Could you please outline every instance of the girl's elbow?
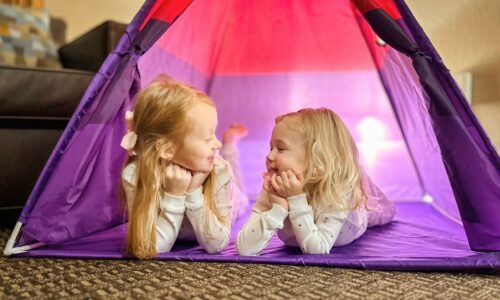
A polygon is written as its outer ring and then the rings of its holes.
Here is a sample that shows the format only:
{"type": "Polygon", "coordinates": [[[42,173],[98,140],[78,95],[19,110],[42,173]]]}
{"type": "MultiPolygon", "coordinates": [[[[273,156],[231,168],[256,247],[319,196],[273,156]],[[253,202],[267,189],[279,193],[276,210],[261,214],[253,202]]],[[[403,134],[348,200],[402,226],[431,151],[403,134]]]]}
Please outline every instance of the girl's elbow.
{"type": "Polygon", "coordinates": [[[328,245],[320,243],[311,247],[303,246],[302,245],[301,249],[304,254],[329,254],[331,250],[332,247],[329,247],[328,245]]]}
{"type": "Polygon", "coordinates": [[[327,249],[317,248],[319,249],[311,249],[303,250],[303,253],[306,254],[328,254],[331,252],[327,249]]]}
{"type": "Polygon", "coordinates": [[[236,241],[236,245],[237,251],[240,256],[254,256],[259,254],[255,254],[255,251],[246,245],[244,237],[244,233],[240,232],[237,237],[236,241]]]}
{"type": "Polygon", "coordinates": [[[158,253],[165,253],[170,252],[172,247],[173,247],[173,243],[171,244],[157,244],[156,251],[158,253]]]}
{"type": "Polygon", "coordinates": [[[243,236],[241,231],[240,231],[237,236],[236,242],[236,246],[238,254],[241,256],[245,256],[249,255],[246,250],[245,247],[241,246],[244,244],[242,240],[243,240],[243,236]]]}
{"type": "Polygon", "coordinates": [[[220,249],[216,247],[212,247],[208,246],[209,247],[205,247],[204,250],[209,254],[215,254],[221,251],[223,249],[220,249]]]}
{"type": "Polygon", "coordinates": [[[243,256],[252,256],[254,255],[251,249],[247,249],[247,248],[242,246],[241,244],[237,242],[237,249],[238,255],[243,256]]]}
{"type": "Polygon", "coordinates": [[[243,256],[258,256],[259,254],[251,250],[253,249],[247,249],[243,247],[237,246],[238,255],[243,256]]]}
{"type": "Polygon", "coordinates": [[[229,237],[225,237],[223,240],[219,241],[213,241],[212,243],[208,243],[203,246],[205,247],[203,247],[206,252],[210,254],[214,254],[222,251],[228,246],[229,242],[229,237]]]}

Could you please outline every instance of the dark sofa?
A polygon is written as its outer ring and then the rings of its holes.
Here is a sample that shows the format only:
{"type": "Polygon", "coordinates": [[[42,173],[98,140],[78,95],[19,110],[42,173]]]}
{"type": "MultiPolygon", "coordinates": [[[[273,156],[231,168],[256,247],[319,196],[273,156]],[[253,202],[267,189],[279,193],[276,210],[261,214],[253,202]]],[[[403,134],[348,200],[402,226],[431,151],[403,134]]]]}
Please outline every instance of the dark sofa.
{"type": "MultiPolygon", "coordinates": [[[[59,48],[59,56],[64,69],[24,68],[20,67],[0,66],[0,226],[4,227],[13,225],[22,209],[43,167],[66,125],[95,74],[109,53],[116,45],[126,28],[125,24],[109,21],[96,27],[70,43],[66,44],[59,48]]],[[[61,31],[60,26],[53,29],[61,31]]]]}

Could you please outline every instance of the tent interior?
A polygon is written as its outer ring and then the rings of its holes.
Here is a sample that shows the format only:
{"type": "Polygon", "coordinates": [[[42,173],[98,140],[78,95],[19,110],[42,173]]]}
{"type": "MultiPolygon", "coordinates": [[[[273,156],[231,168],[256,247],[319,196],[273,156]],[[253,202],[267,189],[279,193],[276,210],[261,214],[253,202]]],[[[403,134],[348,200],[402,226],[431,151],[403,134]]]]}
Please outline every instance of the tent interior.
{"type": "MultiPolygon", "coordinates": [[[[140,86],[145,86],[159,74],[163,73],[206,92],[216,104],[218,115],[218,137],[232,122],[241,123],[249,129],[248,135],[238,143],[241,172],[246,192],[254,200],[261,188],[266,155],[276,116],[307,107],[327,107],[336,112],[345,122],[356,141],[362,166],[372,179],[390,199],[396,203],[397,213],[394,221],[388,225],[371,228],[359,239],[349,245],[333,249],[328,255],[303,255],[299,249],[287,247],[275,236],[260,257],[238,257],[234,240],[245,219],[240,219],[234,224],[231,242],[227,249],[217,254],[206,254],[197,243],[177,242],[171,252],[159,254],[158,259],[201,261],[255,262],[336,266],[385,269],[457,269],[499,267],[500,252],[478,252],[471,250],[447,171],[428,110],[428,96],[412,64],[412,58],[394,49],[373,32],[360,11],[348,0],[324,1],[211,1],[199,0],[192,3],[145,53],[124,62],[125,50],[118,49],[101,69],[101,89],[90,87],[87,97],[93,92],[100,101],[83,101],[57,147],[64,150],[53,165],[48,164],[44,172],[50,174],[40,179],[32,195],[38,202],[29,205],[21,219],[24,226],[17,245],[39,244],[28,251],[17,255],[34,257],[131,258],[126,252],[126,218],[118,207],[116,189],[126,152],[118,146],[125,131],[124,114],[133,106],[133,97],[140,86]],[[65,177],[57,168],[66,160],[73,170],[67,184],[55,179],[65,177]],[[109,87],[119,86],[122,80],[131,84],[120,87],[128,97],[123,100],[115,98],[109,87]],[[115,71],[118,64],[128,64],[132,66],[119,74],[115,71]],[[46,215],[49,211],[52,216],[50,222],[46,215]]],[[[150,11],[155,1],[147,1],[130,26],[119,47],[126,50],[133,32],[150,11]]],[[[414,38],[401,17],[402,1],[387,1],[386,9],[410,37],[414,38]]]]}

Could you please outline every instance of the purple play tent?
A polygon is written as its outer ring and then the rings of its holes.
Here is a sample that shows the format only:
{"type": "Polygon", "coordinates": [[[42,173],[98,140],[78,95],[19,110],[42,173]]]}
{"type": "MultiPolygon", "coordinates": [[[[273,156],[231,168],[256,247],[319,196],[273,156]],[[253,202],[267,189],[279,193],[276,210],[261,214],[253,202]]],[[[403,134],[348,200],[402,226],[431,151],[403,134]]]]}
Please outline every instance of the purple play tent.
{"type": "Polygon", "coordinates": [[[178,242],[171,252],[158,255],[158,259],[201,261],[252,262],[406,270],[496,268],[500,266],[500,190],[500,160],[498,155],[436,51],[402,0],[247,1],[171,0],[148,0],[130,24],[116,49],[111,53],[89,87],[46,165],[22,213],[4,253],[21,257],[132,258],[126,254],[126,219],[119,206],[117,191],[121,169],[126,153],[119,145],[125,132],[124,115],[137,91],[162,72],[205,91],[215,101],[219,114],[219,133],[233,121],[249,126],[249,135],[239,144],[242,172],[247,193],[252,199],[259,191],[269,139],[276,115],[306,107],[328,107],[337,112],[350,128],[360,150],[360,158],[366,171],[398,208],[396,219],[389,225],[369,229],[364,236],[350,245],[333,249],[329,255],[304,255],[297,249],[286,247],[275,237],[260,257],[243,257],[237,255],[233,239],[244,220],[238,220],[233,229],[233,238],[228,248],[219,254],[208,255],[197,244],[178,242]]]}

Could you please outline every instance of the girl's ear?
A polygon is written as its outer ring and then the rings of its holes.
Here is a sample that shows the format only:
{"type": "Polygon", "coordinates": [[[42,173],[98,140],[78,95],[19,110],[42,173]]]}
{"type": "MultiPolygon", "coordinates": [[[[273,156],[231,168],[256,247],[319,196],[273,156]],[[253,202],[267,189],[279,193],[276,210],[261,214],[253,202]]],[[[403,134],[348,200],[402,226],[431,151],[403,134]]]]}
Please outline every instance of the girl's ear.
{"type": "Polygon", "coordinates": [[[164,143],[158,143],[155,145],[160,157],[168,161],[171,161],[173,158],[175,151],[175,150],[174,146],[172,142],[166,142],[164,143]]]}

